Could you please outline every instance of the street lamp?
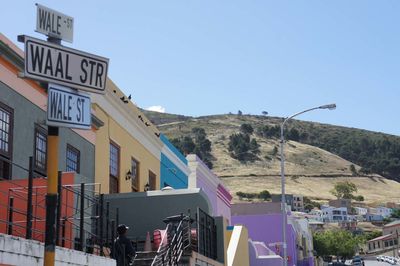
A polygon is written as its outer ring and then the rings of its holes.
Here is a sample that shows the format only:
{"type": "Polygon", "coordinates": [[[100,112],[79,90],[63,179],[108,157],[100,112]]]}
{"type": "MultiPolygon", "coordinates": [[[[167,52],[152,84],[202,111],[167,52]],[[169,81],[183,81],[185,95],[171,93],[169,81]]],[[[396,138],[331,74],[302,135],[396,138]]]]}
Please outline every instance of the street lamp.
{"type": "Polygon", "coordinates": [[[282,236],[283,258],[283,266],[287,266],[287,253],[286,232],[286,227],[287,221],[285,203],[286,203],[285,190],[285,179],[284,164],[285,160],[284,155],[284,127],[287,121],[295,117],[304,113],[318,109],[327,109],[332,110],[336,109],[336,104],[328,104],[308,109],[294,114],[284,119],[283,123],[281,125],[281,144],[280,148],[281,166],[281,199],[282,221],[282,236]]]}

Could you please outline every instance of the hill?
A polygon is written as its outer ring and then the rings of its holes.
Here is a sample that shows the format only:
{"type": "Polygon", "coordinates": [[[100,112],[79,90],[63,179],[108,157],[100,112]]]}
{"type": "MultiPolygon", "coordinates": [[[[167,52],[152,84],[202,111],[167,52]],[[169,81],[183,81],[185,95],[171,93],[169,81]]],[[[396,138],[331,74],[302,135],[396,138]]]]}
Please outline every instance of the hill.
{"type": "MultiPolygon", "coordinates": [[[[400,167],[396,164],[400,156],[400,138],[386,134],[351,128],[294,120],[288,124],[286,129],[288,141],[285,149],[286,161],[287,188],[289,193],[299,193],[320,200],[326,200],[333,197],[328,191],[333,188],[334,183],[343,180],[350,180],[358,186],[359,190],[358,194],[363,195],[369,203],[388,201],[400,201],[400,183],[396,182],[400,167]]],[[[149,118],[158,124],[159,129],[171,139],[178,139],[184,136],[193,136],[192,128],[203,128],[212,144],[211,148],[213,171],[222,178],[231,191],[258,192],[266,189],[273,193],[279,193],[280,155],[276,151],[279,146],[278,136],[275,129],[282,122],[282,118],[265,116],[237,115],[217,115],[201,117],[194,117],[146,112],[149,118]],[[254,161],[244,163],[232,158],[229,148],[230,135],[240,132],[241,124],[249,124],[254,130],[250,137],[256,140],[259,146],[259,153],[254,161]]]]}

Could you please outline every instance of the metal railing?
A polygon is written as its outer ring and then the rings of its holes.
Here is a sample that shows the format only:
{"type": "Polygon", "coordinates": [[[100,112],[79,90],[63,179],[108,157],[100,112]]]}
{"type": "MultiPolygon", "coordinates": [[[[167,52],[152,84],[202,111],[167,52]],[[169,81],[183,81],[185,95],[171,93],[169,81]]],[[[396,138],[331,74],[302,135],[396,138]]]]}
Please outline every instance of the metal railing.
{"type": "MultiPolygon", "coordinates": [[[[101,190],[100,184],[96,183],[87,184],[62,184],[63,178],[63,174],[59,171],[58,184],[58,203],[56,215],[56,245],[104,256],[109,256],[116,229],[119,222],[119,213],[118,208],[111,209],[108,202],[105,202],[101,190]]],[[[44,177],[37,178],[33,170],[33,160],[31,156],[28,170],[10,161],[11,164],[22,169],[28,173],[28,180],[20,179],[0,179],[0,233],[8,234],[28,239],[32,239],[44,242],[45,238],[46,203],[45,198],[47,191],[47,182],[44,177]]]]}
{"type": "Polygon", "coordinates": [[[178,265],[185,250],[191,247],[191,221],[190,217],[181,215],[180,220],[176,220],[177,217],[169,222],[166,227],[165,231],[155,257],[151,265],[154,266],[162,266],[167,265],[171,266],[178,265]]]}

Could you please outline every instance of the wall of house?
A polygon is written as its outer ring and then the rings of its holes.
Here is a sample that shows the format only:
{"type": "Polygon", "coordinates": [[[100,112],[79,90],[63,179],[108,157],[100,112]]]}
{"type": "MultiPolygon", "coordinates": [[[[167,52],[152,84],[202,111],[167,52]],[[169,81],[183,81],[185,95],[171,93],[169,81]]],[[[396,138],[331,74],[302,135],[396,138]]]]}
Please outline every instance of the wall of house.
{"type": "MultiPolygon", "coordinates": [[[[33,240],[29,240],[22,238],[8,235],[0,234],[0,265],[22,265],[39,266],[43,265],[44,246],[43,243],[33,240]]],[[[76,266],[85,265],[108,266],[115,266],[116,262],[115,260],[86,253],[66,248],[56,247],[55,256],[55,264],[59,266],[76,266]]]]}
{"type": "MultiPolygon", "coordinates": [[[[248,228],[249,236],[252,240],[256,241],[260,241],[266,243],[267,245],[273,243],[282,242],[282,218],[281,214],[270,214],[248,215],[236,215],[232,214],[232,224],[239,224],[243,225],[248,228]]],[[[296,237],[296,232],[291,224],[287,224],[287,233],[286,237],[287,247],[287,253],[289,257],[289,266],[297,262],[296,237]]],[[[284,256],[283,255],[282,249],[277,245],[270,249],[280,256],[284,256]]]]}
{"type": "MultiPolygon", "coordinates": [[[[161,143],[158,151],[152,152],[141,142],[133,136],[132,132],[125,128],[128,124],[121,125],[110,115],[111,111],[108,113],[99,104],[94,104],[93,108],[96,115],[104,124],[96,133],[96,150],[95,155],[96,167],[95,171],[96,175],[96,182],[101,183],[101,189],[102,193],[109,193],[109,179],[110,174],[109,170],[110,160],[110,140],[120,146],[120,160],[119,183],[119,191],[123,193],[132,191],[132,180],[126,180],[126,174],[131,168],[131,162],[132,158],[139,162],[139,168],[138,191],[144,191],[144,187],[149,180],[149,171],[153,172],[157,177],[156,182],[156,188],[160,188],[160,165],[161,143]]],[[[149,138],[156,138],[149,131],[149,138]]],[[[110,104],[109,108],[113,108],[110,104]]]]}
{"type": "Polygon", "coordinates": [[[105,202],[110,202],[110,208],[115,214],[115,209],[119,207],[119,222],[129,226],[128,236],[132,239],[136,239],[136,237],[145,237],[148,232],[152,233],[156,229],[165,229],[166,225],[163,221],[166,217],[183,214],[187,216],[189,211],[193,219],[194,218],[198,208],[202,209],[205,213],[210,213],[210,206],[205,194],[198,189],[182,189],[178,190],[153,191],[134,193],[129,193],[109,194],[104,196],[105,202]],[[132,213],[136,213],[134,216],[132,213]]]}
{"type": "Polygon", "coordinates": [[[174,187],[172,188],[176,189],[188,188],[188,181],[189,169],[187,165],[187,160],[172,144],[165,135],[161,134],[159,139],[164,143],[161,154],[160,177],[160,188],[167,186],[174,187]]]}
{"type": "Polygon", "coordinates": [[[231,219],[231,201],[232,197],[228,190],[225,187],[220,179],[194,154],[189,154],[191,155],[187,155],[188,165],[190,169],[189,182],[189,188],[200,188],[204,191],[208,198],[212,206],[212,216],[222,216],[226,218],[230,225],[231,219]]]}
{"type": "MultiPolygon", "coordinates": [[[[0,102],[8,106],[13,109],[14,116],[13,129],[13,150],[12,159],[14,163],[25,168],[29,168],[29,156],[33,156],[34,150],[34,139],[35,125],[38,125],[47,130],[46,122],[46,116],[47,95],[45,90],[32,81],[22,79],[17,77],[18,70],[17,67],[0,55],[0,102]]],[[[80,173],[87,177],[87,182],[94,182],[94,156],[95,152],[94,141],[94,132],[90,130],[83,132],[83,130],[74,130],[66,128],[60,128],[59,135],[59,171],[65,171],[66,167],[66,154],[67,144],[71,145],[80,151],[80,173]]],[[[12,179],[26,178],[28,174],[27,171],[15,165],[12,168],[12,179]]],[[[4,41],[0,37],[0,42],[4,41]]]]}
{"type": "Polygon", "coordinates": [[[250,265],[249,254],[248,240],[249,236],[246,227],[241,225],[240,225],[230,227],[230,231],[231,230],[229,243],[227,251],[227,265],[234,266],[246,266],[250,265]]]}
{"type": "Polygon", "coordinates": [[[262,266],[266,265],[273,266],[281,266],[282,264],[282,257],[273,253],[263,242],[255,242],[250,239],[249,240],[249,249],[250,265],[253,266],[262,266]]]}

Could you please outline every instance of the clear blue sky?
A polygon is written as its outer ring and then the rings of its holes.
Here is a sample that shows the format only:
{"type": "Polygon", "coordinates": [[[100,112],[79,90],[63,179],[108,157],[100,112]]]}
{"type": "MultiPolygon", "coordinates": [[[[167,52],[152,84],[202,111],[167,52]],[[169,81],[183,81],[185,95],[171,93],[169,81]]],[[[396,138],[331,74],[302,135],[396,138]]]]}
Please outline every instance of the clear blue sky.
{"type": "MultiPolygon", "coordinates": [[[[259,114],[264,110],[275,116],[286,116],[303,109],[327,103],[335,102],[339,107],[334,111],[321,110],[298,117],[304,120],[308,120],[366,129],[400,135],[400,1],[347,1],[282,1],[231,1],[214,0],[204,1],[71,1],[44,1],[38,2],[75,18],[74,44],[68,46],[110,58],[109,77],[127,94],[132,94],[133,100],[143,108],[155,105],[164,106],[167,112],[194,116],[242,111],[246,113],[259,114]]],[[[36,13],[35,1],[8,1],[3,7],[0,18],[1,32],[15,42],[18,34],[25,34],[45,39],[42,35],[34,32],[36,13]]]]}

